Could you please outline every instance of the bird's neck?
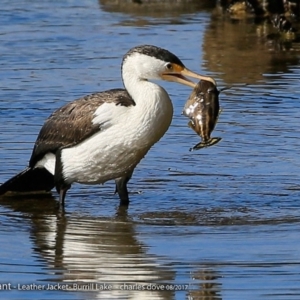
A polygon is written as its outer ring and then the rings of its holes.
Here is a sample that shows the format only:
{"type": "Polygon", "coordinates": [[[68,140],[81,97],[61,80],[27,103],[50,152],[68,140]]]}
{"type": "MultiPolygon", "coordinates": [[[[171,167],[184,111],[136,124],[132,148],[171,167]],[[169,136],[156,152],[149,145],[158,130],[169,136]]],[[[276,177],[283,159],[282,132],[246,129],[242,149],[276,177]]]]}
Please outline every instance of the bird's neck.
{"type": "Polygon", "coordinates": [[[123,69],[122,75],[123,81],[125,88],[129,94],[135,102],[137,106],[151,105],[155,102],[159,101],[170,101],[169,97],[166,91],[162,87],[155,83],[149,81],[139,76],[134,70],[130,68],[126,68],[125,70],[123,69]]]}
{"type": "Polygon", "coordinates": [[[144,129],[147,133],[148,139],[152,144],[159,140],[167,130],[171,122],[173,114],[173,107],[169,95],[162,87],[157,84],[130,74],[123,73],[124,86],[136,104],[136,106],[132,107],[132,119],[139,120],[139,130],[141,134],[144,129]]]}

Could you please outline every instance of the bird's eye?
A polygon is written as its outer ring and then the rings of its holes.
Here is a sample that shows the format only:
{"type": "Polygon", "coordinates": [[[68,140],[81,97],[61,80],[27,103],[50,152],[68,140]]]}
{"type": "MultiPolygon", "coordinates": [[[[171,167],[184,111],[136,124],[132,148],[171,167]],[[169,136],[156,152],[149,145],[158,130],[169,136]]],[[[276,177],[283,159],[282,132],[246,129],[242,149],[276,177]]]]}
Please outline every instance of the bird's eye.
{"type": "Polygon", "coordinates": [[[167,63],[165,66],[167,70],[171,71],[173,68],[173,67],[171,63],[167,63]]]}

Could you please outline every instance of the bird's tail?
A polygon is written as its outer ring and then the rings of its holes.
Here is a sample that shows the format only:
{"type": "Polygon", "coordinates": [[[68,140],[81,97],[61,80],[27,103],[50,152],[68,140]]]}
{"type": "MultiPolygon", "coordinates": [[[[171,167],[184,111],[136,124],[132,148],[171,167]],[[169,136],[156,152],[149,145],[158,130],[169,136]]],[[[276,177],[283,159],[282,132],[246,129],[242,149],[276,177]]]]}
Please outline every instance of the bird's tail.
{"type": "Polygon", "coordinates": [[[0,187],[0,196],[8,192],[20,192],[18,193],[35,192],[50,191],[54,186],[54,176],[44,168],[32,168],[28,167],[4,183],[0,187]]]}
{"type": "Polygon", "coordinates": [[[192,148],[191,147],[190,151],[196,150],[207,147],[214,145],[219,142],[222,138],[210,138],[210,139],[204,142],[205,141],[202,141],[196,145],[192,148]]]}

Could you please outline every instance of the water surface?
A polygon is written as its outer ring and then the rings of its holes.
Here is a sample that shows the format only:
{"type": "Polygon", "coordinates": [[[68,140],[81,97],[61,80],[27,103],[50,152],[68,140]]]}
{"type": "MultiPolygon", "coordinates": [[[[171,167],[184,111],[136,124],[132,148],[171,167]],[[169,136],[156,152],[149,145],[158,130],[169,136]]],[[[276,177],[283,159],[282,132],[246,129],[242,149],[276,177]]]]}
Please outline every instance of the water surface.
{"type": "Polygon", "coordinates": [[[22,169],[28,162],[35,139],[46,117],[59,106],[88,93],[122,86],[120,71],[122,56],[132,47],[139,44],[154,44],[171,50],[191,69],[214,77],[220,88],[228,86],[232,87],[220,94],[220,101],[223,110],[213,136],[223,137],[218,145],[199,151],[189,152],[189,148],[200,140],[187,125],[188,120],[180,114],[191,90],[186,87],[168,83],[161,83],[170,93],[174,106],[174,119],[169,131],[138,166],[130,183],[131,203],[128,209],[119,208],[113,183],[97,186],[74,185],[67,195],[65,215],[57,210],[57,194],[31,197],[0,198],[0,284],[11,284],[13,290],[0,290],[2,299],[239,299],[300,299],[300,259],[299,231],[300,227],[299,182],[300,117],[299,67],[300,51],[298,42],[272,40],[267,37],[273,30],[267,22],[258,23],[253,20],[232,21],[209,5],[160,9],[150,9],[110,6],[104,1],[43,1],[19,2],[4,1],[0,15],[0,127],[0,183],[4,181],[22,169]],[[53,287],[63,284],[73,287],[74,282],[79,286],[71,290],[46,290],[49,284],[53,287]],[[41,284],[42,290],[21,291],[22,285],[41,284]],[[102,291],[103,284],[112,284],[114,288],[102,291]],[[159,284],[176,290],[157,290],[159,284]],[[138,291],[138,286],[143,286],[146,290],[138,291]]]}

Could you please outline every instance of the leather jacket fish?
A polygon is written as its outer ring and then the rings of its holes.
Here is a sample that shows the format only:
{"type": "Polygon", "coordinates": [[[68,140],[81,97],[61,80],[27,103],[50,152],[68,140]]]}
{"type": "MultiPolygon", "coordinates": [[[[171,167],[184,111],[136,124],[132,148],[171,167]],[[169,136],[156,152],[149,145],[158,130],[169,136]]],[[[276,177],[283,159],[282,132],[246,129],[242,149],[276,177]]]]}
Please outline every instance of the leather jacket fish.
{"type": "Polygon", "coordinates": [[[217,122],[220,110],[219,103],[219,92],[216,86],[210,81],[200,80],[192,92],[184,107],[183,114],[192,120],[188,124],[201,138],[201,142],[194,146],[190,151],[206,147],[211,146],[219,142],[222,138],[211,138],[211,134],[214,129],[217,122]]]}

